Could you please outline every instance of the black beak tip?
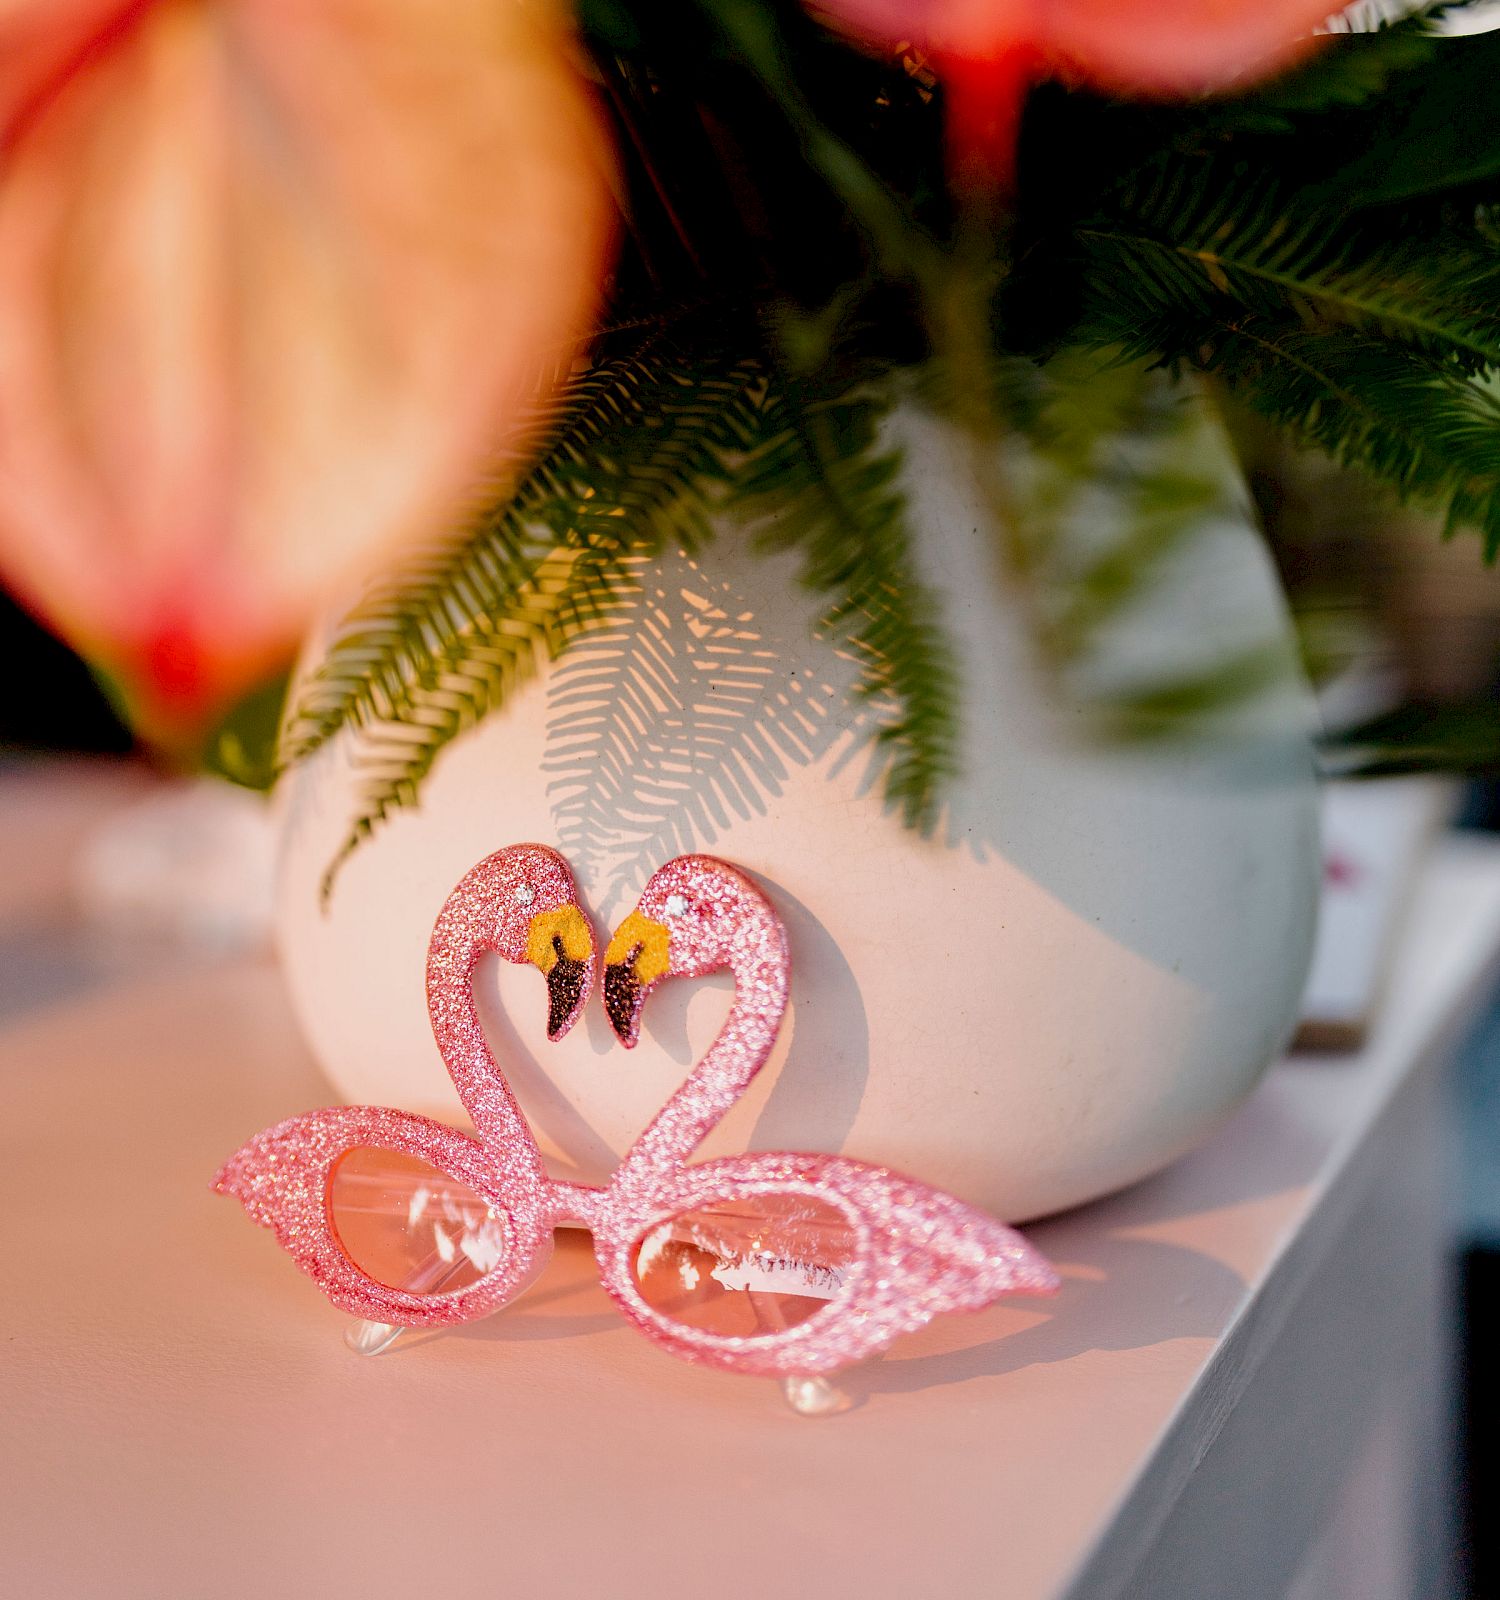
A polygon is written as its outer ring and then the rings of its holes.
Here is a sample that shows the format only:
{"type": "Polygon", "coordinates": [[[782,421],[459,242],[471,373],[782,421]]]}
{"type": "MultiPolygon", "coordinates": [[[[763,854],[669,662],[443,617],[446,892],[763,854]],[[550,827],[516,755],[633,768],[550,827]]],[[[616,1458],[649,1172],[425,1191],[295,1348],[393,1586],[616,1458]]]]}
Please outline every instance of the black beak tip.
{"type": "Polygon", "coordinates": [[[556,958],[547,978],[549,1012],[547,1034],[549,1041],[555,1042],[566,1034],[577,1019],[587,992],[592,974],[592,960],[575,960],[564,955],[559,941],[555,944],[556,958]]]}
{"type": "Polygon", "coordinates": [[[605,966],[603,987],[605,1011],[613,1030],[625,1049],[633,1049],[638,1042],[639,1019],[644,999],[644,990],[635,971],[634,959],[605,966]]]}

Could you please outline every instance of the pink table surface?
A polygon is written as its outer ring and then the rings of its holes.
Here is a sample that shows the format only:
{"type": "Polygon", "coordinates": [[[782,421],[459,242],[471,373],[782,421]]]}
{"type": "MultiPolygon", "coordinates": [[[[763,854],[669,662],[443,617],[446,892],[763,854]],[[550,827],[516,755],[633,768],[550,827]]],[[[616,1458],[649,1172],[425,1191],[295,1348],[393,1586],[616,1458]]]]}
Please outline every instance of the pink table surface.
{"type": "Polygon", "coordinates": [[[1008,1600],[1125,1593],[1243,1412],[1307,1282],[1336,1272],[1339,1230],[1318,1221],[1365,1205],[1353,1184],[1419,1068],[1438,1059],[1500,944],[1500,851],[1453,844],[1425,874],[1382,1024],[1360,1058],[1281,1065],[1219,1135],[1154,1180],[1032,1230],[1067,1279],[1058,1300],[945,1320],[847,1377],[857,1407],[831,1420],[796,1419],[770,1385],[692,1369],[659,1354],[620,1322],[592,1280],[585,1248],[564,1246],[549,1276],[508,1314],[363,1360],[342,1345],[343,1319],[208,1180],[218,1160],[254,1129],[330,1098],[295,1030],[273,968],[247,962],[116,989],[34,1017],[0,1035],[0,1203],[8,1284],[0,1301],[0,1568],[10,1595],[42,1597],[492,1596],[998,1595],[1008,1600]]]}

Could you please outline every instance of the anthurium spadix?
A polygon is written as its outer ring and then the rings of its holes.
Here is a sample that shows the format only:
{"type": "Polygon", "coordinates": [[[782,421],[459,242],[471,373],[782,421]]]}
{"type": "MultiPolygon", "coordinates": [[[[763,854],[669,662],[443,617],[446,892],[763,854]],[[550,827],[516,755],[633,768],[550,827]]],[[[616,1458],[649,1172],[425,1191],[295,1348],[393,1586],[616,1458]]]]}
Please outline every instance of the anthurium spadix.
{"type": "Polygon", "coordinates": [[[605,139],[557,14],[524,0],[0,0],[0,569],[13,591],[120,683],[142,728],[160,739],[188,736],[283,656],[330,590],[411,539],[432,537],[590,317],[612,230],[605,139]]]}

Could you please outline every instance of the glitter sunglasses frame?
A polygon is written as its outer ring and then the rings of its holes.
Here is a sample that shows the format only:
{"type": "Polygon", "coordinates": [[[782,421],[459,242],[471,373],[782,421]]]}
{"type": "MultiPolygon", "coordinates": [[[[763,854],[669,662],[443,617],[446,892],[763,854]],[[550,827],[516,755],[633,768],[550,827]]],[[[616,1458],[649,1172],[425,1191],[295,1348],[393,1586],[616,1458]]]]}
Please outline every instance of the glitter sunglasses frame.
{"type": "Polygon", "coordinates": [[[553,1178],[481,1029],[473,994],[474,967],[486,952],[537,966],[548,980],[552,1038],[574,1024],[593,986],[596,947],[566,862],[547,846],[521,845],[497,852],[467,874],[442,908],[428,952],[427,998],[439,1049],[477,1132],[475,1137],[416,1114],[380,1107],[336,1107],[289,1119],[251,1139],[215,1176],[214,1188],[237,1197],[338,1307],[373,1323],[421,1328],[466,1322],[507,1306],[546,1268],[558,1226],[580,1224],[592,1232],[601,1283],[627,1318],[663,1350],[693,1362],[747,1375],[807,1379],[848,1366],[943,1313],[978,1309],[1009,1293],[1049,1294],[1059,1283],[1051,1267],[1022,1236],[952,1196],[881,1167],[827,1154],[757,1153],[689,1165],[690,1155],[744,1091],[770,1054],[786,1004],[790,965],[782,925],[762,891],[740,870],[706,855],[679,857],[657,872],[606,950],[606,1007],[624,1045],[635,1044],[644,998],[663,977],[731,970],[736,978],[736,1002],[717,1040],[600,1189],[553,1178]],[[746,1336],[723,1334],[672,1317],[644,1298],[633,1268],[651,1230],[705,1208],[783,1198],[834,1208],[848,1222],[848,1258],[826,1303],[797,1325],[746,1336]],[[330,1196],[336,1166],[350,1152],[362,1148],[416,1158],[474,1191],[500,1226],[502,1249],[493,1267],[462,1287],[424,1294],[382,1283],[357,1266],[338,1238],[330,1196]]]}

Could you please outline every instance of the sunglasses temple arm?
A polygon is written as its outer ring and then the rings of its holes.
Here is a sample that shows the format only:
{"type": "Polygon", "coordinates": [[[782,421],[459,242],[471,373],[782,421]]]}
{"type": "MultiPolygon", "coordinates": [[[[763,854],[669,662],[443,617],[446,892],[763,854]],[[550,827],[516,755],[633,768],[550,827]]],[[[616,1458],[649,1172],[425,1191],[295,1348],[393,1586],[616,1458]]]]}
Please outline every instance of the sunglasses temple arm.
{"type": "MultiPolygon", "coordinates": [[[[356,1318],[345,1330],[344,1343],[354,1353],[368,1356],[380,1354],[389,1349],[405,1334],[413,1331],[403,1325],[356,1318]]],[[[444,1260],[435,1250],[398,1287],[410,1293],[421,1294],[439,1293],[461,1274],[468,1261],[461,1255],[454,1259],[444,1260]]]]}
{"type": "MultiPolygon", "coordinates": [[[[847,1393],[825,1377],[792,1375],[781,1379],[778,1386],[787,1406],[799,1416],[816,1417],[838,1414],[850,1408],[853,1402],[847,1393]]],[[[343,1337],[348,1348],[360,1355],[377,1355],[389,1349],[410,1329],[398,1324],[389,1324],[360,1319],[349,1325],[343,1337]]],[[[443,1263],[444,1272],[424,1287],[417,1287],[424,1274],[420,1271],[405,1286],[413,1292],[440,1292],[445,1277],[455,1269],[443,1263]]]]}
{"type": "MultiPolygon", "coordinates": [[[[838,1414],[850,1408],[853,1402],[849,1394],[825,1377],[813,1375],[790,1375],[780,1379],[778,1387],[787,1406],[799,1416],[814,1417],[838,1414]]],[[[768,1334],[786,1331],[788,1324],[775,1296],[751,1290],[749,1300],[760,1332],[768,1334]]]]}
{"type": "Polygon", "coordinates": [[[792,1376],[781,1378],[779,1386],[784,1401],[798,1416],[815,1417],[838,1414],[849,1409],[853,1403],[852,1396],[824,1376],[792,1376]]]}

